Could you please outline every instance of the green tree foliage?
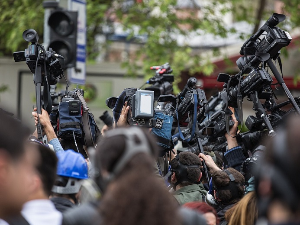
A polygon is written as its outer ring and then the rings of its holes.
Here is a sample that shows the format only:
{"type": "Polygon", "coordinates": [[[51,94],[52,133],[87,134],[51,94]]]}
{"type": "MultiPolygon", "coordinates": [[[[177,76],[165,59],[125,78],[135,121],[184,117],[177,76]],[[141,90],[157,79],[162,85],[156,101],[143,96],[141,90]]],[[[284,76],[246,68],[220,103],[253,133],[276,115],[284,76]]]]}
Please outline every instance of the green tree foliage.
{"type": "MultiPolygon", "coordinates": [[[[112,27],[113,21],[118,21],[130,35],[128,40],[138,44],[139,40],[132,38],[140,35],[147,36],[147,41],[143,43],[139,43],[140,48],[135,52],[129,52],[122,65],[127,68],[128,74],[133,75],[139,72],[149,76],[154,74],[148,68],[153,65],[158,65],[169,62],[173,68],[175,75],[179,75],[180,71],[187,70],[192,73],[197,72],[202,72],[208,75],[212,73],[214,68],[210,61],[212,56],[202,57],[188,46],[188,42],[178,45],[177,39],[180,34],[187,41],[191,34],[200,35],[204,33],[208,33],[223,37],[235,31],[233,29],[227,30],[223,22],[223,17],[227,12],[233,11],[235,21],[247,21],[257,24],[260,18],[265,19],[270,15],[268,10],[265,6],[267,0],[255,0],[251,2],[244,0],[212,0],[204,1],[188,0],[195,5],[189,9],[185,13],[177,7],[177,0],[154,0],[132,1],[135,3],[129,7],[124,5],[125,0],[87,0],[87,51],[89,60],[95,60],[99,53],[104,48],[96,42],[96,37],[105,33],[105,28],[112,27]],[[200,6],[195,2],[206,3],[200,6]],[[263,5],[264,10],[260,9],[263,5]]],[[[22,39],[22,32],[29,28],[34,28],[38,33],[40,37],[40,42],[42,44],[44,11],[42,5],[43,0],[8,0],[0,2],[0,55],[5,56],[11,56],[12,52],[25,49],[28,44],[22,39]]],[[[298,15],[299,9],[299,0],[282,0],[285,4],[284,12],[290,15],[293,27],[300,26],[300,20],[298,15]]]]}
{"type": "Polygon", "coordinates": [[[293,28],[299,27],[300,25],[300,19],[299,15],[300,9],[300,1],[298,0],[282,0],[283,4],[284,2],[283,12],[289,16],[290,20],[289,20],[293,28]]]}
{"type": "Polygon", "coordinates": [[[24,50],[28,44],[23,40],[22,35],[23,31],[30,28],[34,28],[38,32],[40,39],[40,43],[42,42],[43,32],[43,21],[44,15],[42,3],[44,1],[38,0],[6,0],[0,2],[0,22],[1,26],[0,33],[0,55],[8,56],[12,57],[12,52],[20,50],[24,50]]]}
{"type": "Polygon", "coordinates": [[[200,8],[196,3],[193,8],[184,10],[177,8],[177,0],[166,0],[162,1],[156,0],[145,0],[141,2],[125,9],[121,1],[116,1],[113,5],[113,10],[116,14],[117,18],[122,22],[124,29],[130,34],[129,38],[139,35],[146,35],[147,41],[141,45],[139,50],[128,56],[123,64],[128,70],[128,74],[134,74],[138,71],[141,71],[148,76],[154,75],[149,69],[152,65],[160,65],[166,62],[170,63],[174,71],[174,76],[179,75],[182,70],[193,72],[202,72],[207,75],[211,74],[214,69],[209,58],[201,58],[199,54],[195,55],[192,50],[188,45],[188,41],[179,46],[177,40],[179,35],[186,40],[192,35],[200,35],[204,33],[210,33],[218,36],[225,37],[228,33],[223,23],[223,16],[232,9],[231,1],[221,0],[216,0],[206,1],[207,3],[200,8]],[[199,19],[199,12],[201,15],[199,19]]]}

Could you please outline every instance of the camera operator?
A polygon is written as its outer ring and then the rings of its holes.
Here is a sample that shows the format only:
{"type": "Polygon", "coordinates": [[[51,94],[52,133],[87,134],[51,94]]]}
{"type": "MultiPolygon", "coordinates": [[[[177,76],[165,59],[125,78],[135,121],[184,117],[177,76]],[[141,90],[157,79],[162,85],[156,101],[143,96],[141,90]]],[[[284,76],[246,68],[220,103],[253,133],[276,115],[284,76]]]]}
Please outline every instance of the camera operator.
{"type": "Polygon", "coordinates": [[[236,170],[232,168],[227,168],[229,169],[222,170],[216,165],[211,157],[200,153],[199,157],[204,160],[212,176],[212,181],[214,188],[214,197],[218,204],[215,208],[216,208],[219,219],[220,217],[221,224],[226,223],[225,218],[225,214],[227,210],[228,210],[243,197],[244,193],[244,184],[245,180],[242,174],[236,170]]]}
{"type": "Polygon", "coordinates": [[[32,186],[33,178],[35,173],[32,156],[35,146],[30,145],[27,141],[31,131],[26,127],[17,119],[13,118],[12,114],[0,109],[0,187],[0,224],[3,225],[8,223],[12,225],[15,224],[20,225],[26,224],[20,213],[23,204],[28,200],[28,196],[33,190],[32,186]]]}
{"type": "Polygon", "coordinates": [[[228,149],[224,154],[224,156],[227,162],[227,165],[224,167],[230,167],[235,169],[238,171],[240,171],[241,166],[244,161],[245,161],[246,157],[244,156],[242,147],[238,145],[237,139],[236,138],[238,126],[238,122],[235,116],[234,109],[235,108],[229,107],[230,111],[231,109],[232,114],[231,116],[234,122],[234,124],[232,128],[230,129],[229,134],[227,132],[225,135],[227,141],[228,149]]]}
{"type": "MultiPolygon", "coordinates": [[[[29,142],[37,148],[32,149],[31,156],[34,161],[35,170],[35,174],[33,176],[33,181],[30,185],[33,190],[27,197],[27,201],[24,205],[22,210],[22,214],[27,221],[31,225],[38,225],[42,224],[45,225],[49,224],[54,225],[60,225],[62,221],[62,216],[60,212],[56,210],[53,203],[49,199],[50,194],[55,181],[56,176],[57,158],[54,152],[36,139],[31,138],[29,142]]],[[[24,187],[24,185],[21,186],[24,187]]]]}
{"type": "Polygon", "coordinates": [[[84,204],[65,213],[63,225],[90,224],[103,224],[108,225],[112,224],[116,225],[124,223],[134,225],[142,224],[147,225],[154,225],[183,224],[187,225],[192,224],[206,224],[204,218],[194,211],[187,209],[179,209],[175,199],[169,193],[161,179],[157,178],[153,169],[153,164],[157,155],[157,145],[150,133],[135,126],[136,127],[120,128],[107,131],[98,144],[96,153],[95,164],[98,174],[95,179],[99,186],[104,186],[104,194],[100,203],[94,204],[84,204]]]}
{"type": "Polygon", "coordinates": [[[67,150],[64,152],[58,152],[57,155],[58,159],[57,176],[55,183],[52,189],[52,196],[51,200],[55,206],[58,211],[63,212],[68,209],[73,207],[78,204],[79,193],[81,186],[81,181],[88,178],[88,167],[86,162],[83,156],[79,153],[77,153],[72,150],[67,150]]]}
{"type": "Polygon", "coordinates": [[[202,174],[200,169],[201,163],[200,159],[194,153],[188,152],[182,152],[175,157],[170,163],[172,173],[171,178],[171,182],[174,186],[175,191],[173,195],[176,199],[180,205],[190,202],[197,201],[204,201],[207,193],[203,185],[200,181],[202,174]]]}
{"type": "Polygon", "coordinates": [[[54,149],[55,152],[64,151],[58,139],[50,121],[49,115],[48,114],[46,110],[42,109],[42,114],[37,115],[37,110],[35,107],[34,110],[32,113],[35,119],[35,125],[37,125],[39,119],[42,126],[43,126],[43,130],[45,134],[47,137],[48,143],[52,145],[54,149]]]}
{"type": "Polygon", "coordinates": [[[300,153],[299,149],[300,143],[300,120],[299,116],[290,117],[284,126],[276,132],[276,137],[268,140],[266,144],[266,149],[265,154],[257,165],[257,172],[255,177],[256,183],[255,187],[258,199],[258,209],[260,222],[268,221],[268,224],[300,224],[300,182],[299,178],[300,170],[300,153]]]}

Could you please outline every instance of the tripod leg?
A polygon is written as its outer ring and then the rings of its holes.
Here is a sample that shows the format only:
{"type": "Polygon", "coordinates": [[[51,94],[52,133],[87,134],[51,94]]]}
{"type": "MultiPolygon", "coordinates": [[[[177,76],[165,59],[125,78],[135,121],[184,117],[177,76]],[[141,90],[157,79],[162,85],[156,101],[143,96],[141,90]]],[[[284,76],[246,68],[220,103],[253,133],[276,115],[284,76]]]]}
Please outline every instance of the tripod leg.
{"type": "Polygon", "coordinates": [[[274,64],[271,58],[267,62],[267,63],[274,75],[279,84],[281,85],[285,92],[288,98],[292,104],[298,114],[300,114],[300,109],[295,100],[290,91],[286,85],[284,81],[274,64]]]}

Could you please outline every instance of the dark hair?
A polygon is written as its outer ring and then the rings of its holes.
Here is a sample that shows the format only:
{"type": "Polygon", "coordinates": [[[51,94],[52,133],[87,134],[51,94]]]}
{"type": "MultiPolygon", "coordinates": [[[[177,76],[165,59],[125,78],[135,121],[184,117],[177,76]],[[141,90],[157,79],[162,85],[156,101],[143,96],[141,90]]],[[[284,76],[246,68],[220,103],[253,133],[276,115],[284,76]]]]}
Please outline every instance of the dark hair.
{"type": "Polygon", "coordinates": [[[40,144],[33,143],[37,146],[37,147],[40,157],[39,163],[36,165],[36,169],[42,182],[44,191],[47,195],[51,195],[52,188],[54,184],[56,179],[57,165],[58,160],[55,153],[49,148],[40,144]]]}
{"type": "Polygon", "coordinates": [[[227,170],[232,174],[235,179],[234,183],[236,187],[235,193],[236,197],[233,196],[230,190],[219,190],[217,189],[225,187],[229,185],[231,181],[228,175],[225,171],[221,170],[215,171],[212,175],[212,180],[213,184],[217,190],[217,198],[223,203],[235,203],[244,196],[244,186],[245,180],[242,174],[236,170],[232,168],[229,168],[225,170],[227,170]]]}
{"type": "Polygon", "coordinates": [[[293,213],[299,215],[300,207],[299,203],[300,199],[299,188],[300,190],[300,182],[297,178],[300,173],[300,153],[299,149],[300,143],[300,119],[299,115],[294,115],[289,118],[281,129],[277,130],[276,138],[267,138],[265,155],[257,166],[256,180],[257,184],[256,188],[258,199],[263,198],[269,198],[268,201],[278,200],[285,205],[293,213]],[[257,188],[262,180],[267,180],[271,183],[271,187],[269,191],[266,191],[262,188],[257,188]]]}
{"type": "MultiPolygon", "coordinates": [[[[109,225],[122,225],[125,223],[128,225],[135,225],[139,224],[148,225],[176,225],[181,222],[176,213],[178,205],[175,199],[169,193],[162,180],[154,174],[154,157],[145,153],[136,153],[128,162],[124,168],[115,178],[112,182],[114,185],[107,189],[101,201],[99,210],[103,219],[102,224],[109,225]]],[[[124,134],[110,137],[104,137],[98,144],[96,156],[96,167],[99,167],[111,173],[125,150],[126,143],[124,134]]],[[[141,131],[146,137],[153,155],[156,156],[157,152],[157,147],[154,139],[148,131],[141,131]]],[[[137,135],[134,142],[141,142],[137,135]]]]}
{"type": "MultiPolygon", "coordinates": [[[[199,179],[201,175],[201,169],[200,171],[201,162],[198,156],[193,153],[189,152],[183,152],[178,155],[178,156],[180,164],[187,165],[187,166],[194,165],[199,165],[199,168],[187,168],[187,178],[192,182],[186,181],[184,181],[180,183],[181,186],[185,186],[193,184],[199,182],[199,179]]],[[[176,170],[179,166],[178,160],[175,158],[170,162],[171,168],[176,170]]],[[[181,179],[179,172],[175,171],[175,175],[178,181],[179,180],[181,179]]]]}
{"type": "Polygon", "coordinates": [[[204,202],[188,202],[183,205],[183,207],[185,207],[196,210],[202,214],[209,213],[213,213],[215,215],[216,219],[216,224],[218,225],[220,221],[217,214],[216,210],[211,206],[204,202]]]}
{"type": "MultiPolygon", "coordinates": [[[[124,146],[126,145],[126,142],[123,135],[118,135],[111,137],[107,138],[104,136],[100,141],[97,146],[98,146],[96,150],[97,152],[96,157],[96,166],[109,172],[112,172],[116,164],[120,159],[125,150],[124,146]],[[107,152],[108,149],[113,149],[113,151],[111,151],[107,152]]],[[[147,140],[150,147],[150,150],[154,158],[156,158],[158,153],[158,148],[155,140],[152,134],[150,134],[147,130],[141,129],[141,131],[145,135],[147,140]]],[[[136,135],[135,139],[136,143],[140,143],[140,141],[136,135]]]]}
{"type": "Polygon", "coordinates": [[[16,160],[20,158],[24,153],[24,145],[25,141],[29,136],[31,131],[18,120],[5,111],[1,109],[0,110],[0,151],[4,151],[10,155],[13,160],[16,160]]]}
{"type": "Polygon", "coordinates": [[[88,158],[87,152],[86,152],[84,148],[84,144],[79,140],[76,140],[77,146],[75,144],[74,140],[71,140],[61,139],[60,142],[61,145],[64,150],[68,150],[71,149],[75,151],[76,153],[77,151],[77,147],[79,152],[80,153],[82,154],[84,158],[88,158]]]}
{"type": "Polygon", "coordinates": [[[218,151],[214,151],[216,158],[216,165],[220,168],[224,167],[223,166],[223,157],[218,151]]]}

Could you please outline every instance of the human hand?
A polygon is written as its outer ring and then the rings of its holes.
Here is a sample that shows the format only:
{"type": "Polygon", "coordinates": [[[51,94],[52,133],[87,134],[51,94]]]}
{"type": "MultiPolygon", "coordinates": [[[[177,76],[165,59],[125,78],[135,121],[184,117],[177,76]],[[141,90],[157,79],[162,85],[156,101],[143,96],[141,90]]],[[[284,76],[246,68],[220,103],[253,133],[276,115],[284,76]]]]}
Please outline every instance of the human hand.
{"type": "Polygon", "coordinates": [[[127,120],[127,116],[130,108],[131,107],[127,106],[127,102],[125,102],[124,106],[123,106],[121,114],[117,123],[117,126],[124,126],[128,125],[127,120]]]}
{"type": "Polygon", "coordinates": [[[32,113],[35,119],[35,126],[37,126],[39,120],[43,128],[48,140],[49,141],[57,137],[50,121],[50,118],[46,110],[42,109],[42,114],[39,114],[38,116],[37,110],[35,107],[34,110],[32,113]]]}
{"type": "Polygon", "coordinates": [[[50,126],[52,127],[50,120],[50,118],[47,111],[43,109],[42,110],[42,114],[39,114],[38,116],[37,109],[38,108],[34,108],[32,114],[35,120],[35,126],[37,125],[38,121],[39,120],[42,126],[45,127],[50,126]]]}
{"type": "Polygon", "coordinates": [[[234,109],[235,108],[230,107],[229,108],[232,112],[232,119],[234,123],[234,124],[230,130],[229,129],[229,134],[226,132],[225,136],[227,140],[228,145],[228,149],[230,149],[234,147],[238,146],[238,144],[236,138],[238,126],[238,122],[235,116],[234,109]]]}
{"type": "Polygon", "coordinates": [[[202,153],[200,153],[199,156],[200,160],[205,162],[206,165],[210,172],[211,173],[215,172],[216,171],[221,170],[215,163],[211,156],[210,155],[206,155],[202,153]]]}
{"type": "Polygon", "coordinates": [[[104,125],[101,130],[102,137],[103,136],[104,136],[106,131],[110,130],[108,129],[110,128],[106,125],[104,125]]]}

